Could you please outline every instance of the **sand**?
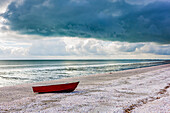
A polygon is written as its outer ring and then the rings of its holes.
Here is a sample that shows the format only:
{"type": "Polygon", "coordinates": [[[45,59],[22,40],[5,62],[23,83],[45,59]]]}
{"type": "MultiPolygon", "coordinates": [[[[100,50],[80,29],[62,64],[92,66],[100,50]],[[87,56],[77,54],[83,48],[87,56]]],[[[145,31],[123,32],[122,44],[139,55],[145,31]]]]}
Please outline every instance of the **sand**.
{"type": "MultiPolygon", "coordinates": [[[[156,99],[156,100],[152,102],[148,102],[148,103],[134,109],[133,112],[134,113],[149,113],[147,112],[156,113],[170,113],[170,96],[166,96],[167,97],[163,97],[159,99],[156,99]]],[[[168,92],[168,95],[170,94],[170,89],[168,92]]]]}
{"type": "Polygon", "coordinates": [[[156,111],[152,107],[152,105],[162,104],[166,105],[161,107],[157,107],[158,109],[162,109],[169,112],[169,106],[168,108],[170,102],[165,100],[169,99],[169,88],[170,76],[170,64],[163,65],[143,68],[122,71],[103,74],[71,78],[64,79],[51,81],[42,82],[31,84],[25,84],[13,86],[4,87],[0,88],[0,112],[13,112],[11,113],[20,112],[43,112],[47,113],[66,112],[110,112],[142,112],[142,109],[148,112],[156,111]],[[75,91],[71,93],[66,93],[38,94],[34,94],[31,87],[34,85],[49,84],[53,84],[69,82],[73,82],[74,81],[80,81],[80,83],[75,91]],[[146,109],[141,108],[145,106],[146,109]]]}

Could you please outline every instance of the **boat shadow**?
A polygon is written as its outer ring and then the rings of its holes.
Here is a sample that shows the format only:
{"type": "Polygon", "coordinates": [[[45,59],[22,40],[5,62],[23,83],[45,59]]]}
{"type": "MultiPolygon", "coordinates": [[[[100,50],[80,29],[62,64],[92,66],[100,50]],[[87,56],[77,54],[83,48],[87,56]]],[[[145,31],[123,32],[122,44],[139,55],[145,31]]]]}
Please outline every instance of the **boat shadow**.
{"type": "MultiPolygon", "coordinates": [[[[71,91],[73,92],[67,91],[56,91],[52,92],[48,92],[48,94],[55,94],[53,93],[60,94],[80,94],[86,92],[84,91],[71,91]]],[[[47,94],[47,92],[43,93],[45,92],[41,93],[36,93],[39,94],[47,94]]]]}

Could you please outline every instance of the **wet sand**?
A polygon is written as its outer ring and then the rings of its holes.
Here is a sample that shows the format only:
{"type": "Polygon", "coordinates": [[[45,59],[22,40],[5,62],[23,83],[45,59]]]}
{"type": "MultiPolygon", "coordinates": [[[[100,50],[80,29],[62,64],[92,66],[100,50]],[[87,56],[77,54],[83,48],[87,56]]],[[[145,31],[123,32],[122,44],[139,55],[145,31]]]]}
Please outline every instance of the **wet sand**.
{"type": "MultiPolygon", "coordinates": [[[[47,112],[97,112],[124,112],[127,108],[133,104],[137,104],[139,100],[146,99],[144,98],[154,97],[158,95],[157,93],[168,84],[168,81],[170,77],[170,64],[165,64],[167,65],[163,65],[143,68],[121,71],[103,74],[94,75],[63,79],[59,80],[49,81],[29,84],[25,84],[13,86],[3,87],[0,88],[0,111],[7,112],[36,112],[40,111],[47,112]],[[80,83],[75,91],[71,93],[67,93],[63,94],[64,93],[42,94],[34,94],[32,90],[32,85],[50,84],[54,84],[70,82],[74,82],[75,81],[80,81],[80,83]]],[[[162,95],[159,94],[160,98],[169,95],[166,93],[162,95]]],[[[135,109],[139,107],[144,105],[142,104],[132,108],[135,109]]]]}

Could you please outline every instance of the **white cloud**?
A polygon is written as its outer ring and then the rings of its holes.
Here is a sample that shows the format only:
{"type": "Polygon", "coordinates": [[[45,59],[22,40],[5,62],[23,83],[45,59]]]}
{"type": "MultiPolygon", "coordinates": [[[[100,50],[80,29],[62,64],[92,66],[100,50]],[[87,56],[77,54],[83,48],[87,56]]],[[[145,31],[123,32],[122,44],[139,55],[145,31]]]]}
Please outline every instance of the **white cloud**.
{"type": "Polygon", "coordinates": [[[101,57],[106,56],[104,57],[109,57],[117,55],[121,55],[128,56],[128,55],[133,56],[133,55],[137,56],[146,55],[148,54],[148,58],[152,57],[151,56],[150,54],[155,55],[170,55],[170,45],[159,45],[155,43],[135,43],[121,42],[117,42],[105,41],[93,39],[84,39],[74,38],[70,38],[64,37],[66,38],[57,38],[42,40],[41,41],[39,40],[33,43],[29,50],[29,53],[32,55],[55,56],[75,56],[79,57],[83,56],[90,57],[100,56],[101,57]]]}
{"type": "Polygon", "coordinates": [[[159,45],[155,43],[139,43],[117,42],[105,41],[94,39],[86,39],[67,37],[62,38],[56,37],[48,37],[44,39],[38,37],[36,38],[33,36],[28,36],[24,35],[25,39],[29,38],[31,38],[27,40],[23,40],[22,35],[19,35],[22,38],[18,38],[11,40],[8,39],[10,38],[4,39],[0,39],[0,57],[1,59],[6,58],[169,58],[170,52],[170,45],[159,45]]]}
{"type": "Polygon", "coordinates": [[[0,58],[13,57],[23,57],[29,54],[27,54],[28,52],[27,53],[28,50],[27,49],[20,47],[8,47],[0,46],[0,58]]]}
{"type": "Polygon", "coordinates": [[[104,51],[103,50],[104,44],[107,44],[103,41],[92,39],[85,39],[87,40],[83,39],[73,38],[71,40],[69,39],[65,40],[65,42],[67,46],[66,45],[66,49],[70,54],[81,55],[81,56],[85,55],[89,56],[90,55],[103,55],[107,53],[104,51]],[[72,43],[69,42],[72,41],[72,43]],[[74,42],[76,43],[73,43],[74,42]]]}
{"type": "Polygon", "coordinates": [[[137,52],[146,53],[150,53],[160,55],[170,55],[170,44],[168,45],[160,45],[153,43],[148,43],[146,44],[142,47],[137,49],[137,52]]]}
{"type": "Polygon", "coordinates": [[[63,40],[59,39],[54,39],[56,40],[52,39],[47,39],[45,40],[38,40],[32,43],[32,45],[29,49],[29,54],[35,56],[64,56],[69,54],[67,53],[65,48],[66,46],[66,45],[63,40]]]}
{"type": "Polygon", "coordinates": [[[13,1],[15,0],[0,0],[0,14],[5,12],[6,11],[9,4],[13,1]]]}

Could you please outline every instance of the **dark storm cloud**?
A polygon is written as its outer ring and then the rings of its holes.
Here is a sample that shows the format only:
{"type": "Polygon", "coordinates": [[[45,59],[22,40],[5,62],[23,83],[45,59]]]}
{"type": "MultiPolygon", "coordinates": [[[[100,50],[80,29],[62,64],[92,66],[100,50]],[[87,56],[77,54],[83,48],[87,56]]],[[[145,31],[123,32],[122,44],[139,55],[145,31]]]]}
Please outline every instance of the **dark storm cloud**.
{"type": "Polygon", "coordinates": [[[73,37],[94,38],[105,40],[116,41],[139,42],[151,42],[166,43],[170,43],[170,2],[152,0],[152,2],[144,3],[142,4],[141,2],[137,3],[137,1],[133,3],[133,0],[79,0],[24,0],[20,3],[16,2],[12,2],[8,7],[8,11],[2,15],[8,20],[8,24],[12,30],[17,31],[24,34],[35,34],[45,36],[69,36],[73,37]]]}

